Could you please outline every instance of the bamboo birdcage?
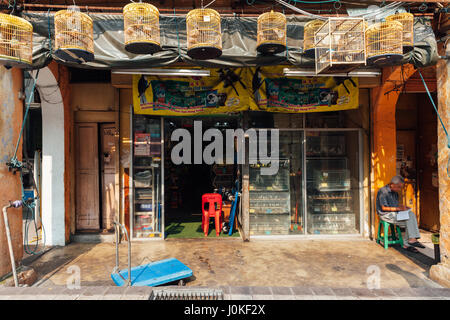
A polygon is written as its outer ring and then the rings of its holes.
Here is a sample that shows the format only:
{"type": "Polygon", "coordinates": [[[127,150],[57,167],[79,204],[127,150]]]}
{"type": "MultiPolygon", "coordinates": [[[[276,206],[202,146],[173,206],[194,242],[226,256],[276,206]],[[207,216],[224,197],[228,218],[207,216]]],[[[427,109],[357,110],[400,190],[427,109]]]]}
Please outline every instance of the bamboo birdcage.
{"type": "Polygon", "coordinates": [[[71,6],[66,10],[61,10],[55,13],[54,22],[55,20],[55,55],[62,60],[73,62],[88,62],[94,60],[93,22],[91,18],[86,14],[81,12],[77,6],[71,6]]]}
{"type": "Polygon", "coordinates": [[[348,17],[343,18],[339,17],[331,17],[315,32],[315,55],[316,73],[333,73],[348,72],[366,63],[364,34],[366,25],[364,18],[348,17]]]}
{"type": "Polygon", "coordinates": [[[413,28],[414,22],[414,15],[410,13],[405,12],[403,13],[397,13],[393,15],[386,17],[386,21],[397,21],[401,23],[403,27],[403,38],[402,42],[403,46],[403,51],[404,53],[408,52],[412,50],[414,46],[414,32],[413,28]]]}
{"type": "Polygon", "coordinates": [[[22,18],[6,14],[0,13],[0,64],[10,67],[28,67],[32,62],[32,43],[33,27],[29,22],[22,18]]]}
{"type": "Polygon", "coordinates": [[[379,22],[372,25],[366,30],[366,45],[367,63],[370,64],[381,65],[395,62],[399,60],[403,57],[402,38],[403,28],[401,23],[397,21],[386,21],[384,22],[379,22]]]}
{"type": "Polygon", "coordinates": [[[304,54],[310,57],[314,57],[315,56],[314,35],[317,30],[325,23],[323,20],[317,20],[319,19],[315,20],[312,20],[305,24],[304,29],[303,46],[303,50],[304,54]]]}
{"type": "Polygon", "coordinates": [[[125,49],[129,52],[137,54],[152,54],[161,50],[160,41],[159,10],[154,6],[147,3],[130,3],[124,7],[123,11],[124,21],[124,27],[125,49]]]}
{"type": "Polygon", "coordinates": [[[189,12],[186,17],[187,37],[187,53],[191,58],[201,60],[211,59],[219,57],[222,53],[221,19],[219,13],[212,9],[194,9],[189,12]]]}
{"type": "Polygon", "coordinates": [[[257,24],[258,27],[257,32],[257,51],[261,53],[273,54],[282,52],[286,50],[286,19],[285,15],[279,12],[270,11],[262,14],[258,17],[257,24]]]}

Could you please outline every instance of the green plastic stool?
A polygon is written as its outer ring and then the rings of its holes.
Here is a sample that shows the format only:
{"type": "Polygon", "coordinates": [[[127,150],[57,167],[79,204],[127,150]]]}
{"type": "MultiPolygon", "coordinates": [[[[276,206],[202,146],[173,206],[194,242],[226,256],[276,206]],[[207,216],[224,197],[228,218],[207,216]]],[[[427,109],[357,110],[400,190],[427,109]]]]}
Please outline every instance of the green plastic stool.
{"type": "Polygon", "coordinates": [[[398,244],[402,246],[403,246],[403,241],[400,226],[396,225],[380,219],[378,230],[378,233],[376,242],[378,243],[382,243],[383,244],[385,249],[387,250],[389,245],[394,244],[398,244]],[[384,232],[384,237],[381,237],[381,227],[383,227],[384,232]],[[389,236],[389,228],[391,231],[391,236],[389,236]],[[397,229],[397,234],[396,232],[397,229]]]}

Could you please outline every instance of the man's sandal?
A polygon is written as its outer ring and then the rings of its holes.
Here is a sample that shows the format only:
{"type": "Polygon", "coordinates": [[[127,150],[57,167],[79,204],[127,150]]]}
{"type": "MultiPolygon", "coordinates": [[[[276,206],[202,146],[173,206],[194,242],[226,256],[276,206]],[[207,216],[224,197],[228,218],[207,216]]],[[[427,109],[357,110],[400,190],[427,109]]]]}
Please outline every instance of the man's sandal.
{"type": "Polygon", "coordinates": [[[417,241],[418,242],[410,243],[408,241],[408,245],[413,247],[420,248],[425,248],[425,246],[419,242],[417,241]]]}

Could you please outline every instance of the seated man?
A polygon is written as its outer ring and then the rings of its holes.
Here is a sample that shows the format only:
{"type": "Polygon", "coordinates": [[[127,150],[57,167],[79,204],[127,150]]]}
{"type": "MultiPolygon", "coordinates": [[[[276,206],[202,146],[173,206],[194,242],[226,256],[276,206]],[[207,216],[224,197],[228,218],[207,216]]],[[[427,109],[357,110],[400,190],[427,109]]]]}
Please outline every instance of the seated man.
{"type": "Polygon", "coordinates": [[[404,183],[404,178],[400,176],[396,176],[391,179],[389,184],[379,189],[377,194],[376,205],[376,209],[380,219],[396,225],[407,227],[405,236],[408,240],[409,246],[403,245],[403,247],[409,251],[418,253],[418,250],[414,247],[424,248],[426,247],[416,240],[420,238],[419,228],[418,230],[416,217],[410,208],[399,204],[398,197],[399,199],[398,193],[402,190],[404,183]],[[409,209],[409,219],[400,221],[397,220],[397,215],[398,211],[404,211],[409,209]]]}

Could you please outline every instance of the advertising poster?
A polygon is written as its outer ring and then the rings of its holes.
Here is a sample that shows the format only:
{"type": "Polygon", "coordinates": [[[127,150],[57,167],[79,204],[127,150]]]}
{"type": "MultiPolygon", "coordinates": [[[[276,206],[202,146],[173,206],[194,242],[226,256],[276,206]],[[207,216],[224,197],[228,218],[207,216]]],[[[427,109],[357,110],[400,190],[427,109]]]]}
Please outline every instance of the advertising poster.
{"type": "Polygon", "coordinates": [[[219,114],[242,111],[249,108],[250,89],[246,83],[245,75],[247,72],[243,68],[232,69],[225,68],[223,69],[210,69],[211,75],[207,77],[184,77],[162,76],[133,75],[133,100],[134,110],[136,114],[140,114],[176,116],[219,114]]]}
{"type": "Polygon", "coordinates": [[[298,113],[307,112],[321,112],[354,109],[358,108],[359,102],[359,96],[358,79],[349,77],[284,77],[283,70],[287,66],[269,67],[251,68],[252,98],[251,109],[256,110],[272,112],[298,113]]]}

